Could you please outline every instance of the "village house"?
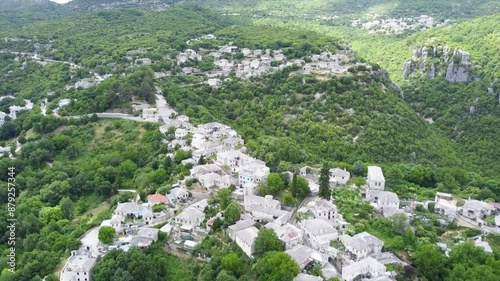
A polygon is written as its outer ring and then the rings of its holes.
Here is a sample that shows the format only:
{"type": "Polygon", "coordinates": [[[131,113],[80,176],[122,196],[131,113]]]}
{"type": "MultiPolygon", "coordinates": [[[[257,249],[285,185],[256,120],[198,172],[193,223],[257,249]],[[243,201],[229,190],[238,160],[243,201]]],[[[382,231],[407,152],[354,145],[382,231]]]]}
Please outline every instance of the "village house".
{"type": "Polygon", "coordinates": [[[208,188],[209,188],[216,185],[216,181],[220,179],[221,176],[219,174],[213,173],[207,173],[209,174],[204,174],[197,177],[198,180],[203,187],[208,188]]]}
{"type": "Polygon", "coordinates": [[[229,147],[233,149],[244,144],[244,140],[240,137],[238,136],[234,136],[236,137],[229,137],[221,140],[221,141],[224,145],[229,147]]]}
{"type": "Polygon", "coordinates": [[[135,235],[131,238],[130,243],[131,246],[136,246],[141,248],[145,248],[150,246],[150,245],[158,240],[158,237],[159,229],[151,228],[139,228],[139,229],[135,235]]]}
{"type": "Polygon", "coordinates": [[[139,204],[135,202],[126,202],[124,203],[118,203],[118,204],[113,214],[114,215],[123,216],[121,217],[129,218],[142,219],[147,224],[151,223],[153,219],[153,213],[150,207],[147,207],[139,204]]]}
{"type": "Polygon", "coordinates": [[[385,178],[384,176],[381,168],[377,166],[368,166],[367,183],[369,189],[385,190],[385,178]]]}
{"type": "Polygon", "coordinates": [[[254,226],[256,222],[252,219],[244,219],[246,220],[240,219],[241,220],[232,225],[228,227],[228,234],[231,239],[234,240],[236,239],[236,232],[240,230],[254,226]]]}
{"type": "Polygon", "coordinates": [[[242,185],[249,182],[257,183],[261,182],[269,175],[270,171],[269,167],[265,166],[265,163],[257,160],[252,163],[241,167],[239,173],[239,184],[242,185]]]}
{"type": "Polygon", "coordinates": [[[303,244],[304,235],[302,231],[298,228],[290,223],[286,223],[286,224],[281,226],[275,223],[269,223],[264,226],[269,229],[273,229],[276,234],[278,238],[282,242],[285,247],[285,250],[289,250],[294,246],[298,244],[303,244]]]}
{"type": "Polygon", "coordinates": [[[250,211],[249,211],[255,220],[261,222],[272,222],[280,226],[285,224],[290,218],[291,213],[287,211],[284,210],[255,205],[255,206],[252,207],[250,211]]]}
{"type": "Polygon", "coordinates": [[[123,229],[125,220],[125,217],[121,215],[112,215],[111,219],[105,220],[102,221],[99,227],[99,229],[103,227],[112,227],[114,228],[116,233],[121,233],[123,229]]]}
{"type": "Polygon", "coordinates": [[[281,204],[279,200],[275,200],[272,195],[267,195],[264,197],[259,196],[255,195],[246,195],[244,199],[244,203],[245,211],[250,212],[252,211],[254,207],[264,207],[278,210],[281,208],[281,204]]]}
{"type": "Polygon", "coordinates": [[[177,128],[175,131],[175,138],[178,139],[184,139],[188,134],[189,133],[188,130],[181,128],[177,128]]]}
{"type": "Polygon", "coordinates": [[[322,198],[317,198],[305,205],[310,209],[314,216],[314,218],[320,218],[328,220],[333,220],[337,218],[338,217],[338,213],[337,208],[334,204],[329,201],[322,198]]]}
{"type": "Polygon", "coordinates": [[[235,137],[238,135],[236,131],[228,127],[213,131],[210,135],[210,137],[218,139],[218,138],[229,137],[235,137]]]}
{"type": "Polygon", "coordinates": [[[311,219],[300,222],[305,234],[305,238],[310,244],[312,248],[321,252],[325,252],[326,248],[330,247],[330,242],[337,240],[339,236],[337,231],[330,221],[323,219],[311,219]]]}
{"type": "Polygon", "coordinates": [[[442,215],[446,217],[447,221],[451,222],[455,219],[457,210],[456,201],[453,199],[452,194],[447,193],[437,192],[435,198],[434,203],[435,201],[435,209],[434,207],[435,212],[442,215]]]}
{"type": "Polygon", "coordinates": [[[208,79],[206,83],[210,86],[216,88],[221,86],[222,85],[222,81],[219,79],[215,78],[212,78],[208,79]]]}
{"type": "Polygon", "coordinates": [[[250,55],[251,54],[251,50],[247,48],[242,48],[241,51],[243,55],[244,56],[246,57],[250,55]]]}
{"type": "Polygon", "coordinates": [[[384,242],[372,235],[366,232],[362,232],[351,237],[347,235],[340,235],[339,240],[344,244],[346,251],[350,252],[355,258],[356,260],[360,260],[362,258],[366,257],[370,254],[376,254],[381,253],[384,242]]]}
{"type": "Polygon", "coordinates": [[[161,194],[155,193],[156,194],[149,195],[148,198],[148,204],[151,206],[159,204],[167,204],[168,202],[168,198],[165,196],[161,194]]]}
{"type": "Polygon", "coordinates": [[[178,187],[174,188],[170,191],[170,194],[172,194],[175,196],[175,200],[176,202],[179,201],[179,200],[184,202],[189,196],[189,193],[183,189],[178,187]]]}
{"type": "Polygon", "coordinates": [[[214,164],[207,164],[203,165],[199,165],[195,167],[191,170],[191,175],[199,180],[201,176],[208,174],[214,173],[217,174],[222,175],[222,170],[218,165],[214,164]]]}
{"type": "Polygon", "coordinates": [[[208,198],[207,200],[206,198],[199,201],[195,202],[188,207],[190,207],[195,208],[203,212],[206,208],[208,205],[208,198]]]}
{"type": "Polygon", "coordinates": [[[235,241],[237,244],[248,257],[253,258],[254,248],[254,243],[256,238],[257,238],[259,230],[254,226],[253,226],[246,228],[236,231],[234,237],[235,237],[235,241]]]}
{"type": "Polygon", "coordinates": [[[219,51],[221,53],[236,53],[238,48],[237,46],[227,45],[222,45],[224,46],[220,46],[219,51]]]}
{"type": "Polygon", "coordinates": [[[199,226],[203,221],[205,217],[205,216],[204,212],[196,208],[190,206],[183,210],[179,215],[175,217],[175,222],[181,225],[185,225],[195,227],[195,226],[199,226]]]}
{"type": "Polygon", "coordinates": [[[96,262],[97,258],[91,251],[83,248],[79,250],[72,251],[70,256],[61,273],[60,281],[91,281],[92,277],[92,268],[96,262]]]}
{"type": "Polygon", "coordinates": [[[168,147],[174,149],[177,147],[180,149],[187,151],[189,151],[191,148],[187,142],[185,141],[187,140],[179,139],[175,139],[168,143],[168,147]]]}
{"type": "Polygon", "coordinates": [[[244,165],[250,164],[254,159],[251,157],[239,151],[233,150],[229,150],[229,151],[218,153],[217,156],[215,163],[222,167],[226,166],[234,170],[234,171],[238,171],[235,169],[244,165]]]}
{"type": "Polygon", "coordinates": [[[252,182],[249,182],[242,185],[243,190],[243,194],[246,195],[255,195],[257,192],[258,185],[257,184],[252,182]]]}
{"type": "Polygon", "coordinates": [[[375,259],[370,257],[366,257],[359,261],[346,265],[342,267],[342,281],[346,281],[361,280],[360,278],[373,278],[385,275],[386,271],[386,267],[381,263],[375,259]]]}
{"type": "Polygon", "coordinates": [[[8,116],[5,112],[0,112],[0,126],[1,126],[5,123],[5,119],[7,115],[8,116]]]}
{"type": "Polygon", "coordinates": [[[317,197],[310,201],[306,203],[302,209],[302,211],[311,212],[314,218],[319,218],[329,220],[333,226],[337,229],[338,232],[343,233],[347,231],[349,223],[345,222],[342,215],[338,212],[337,208],[334,204],[327,200],[317,197]]]}
{"type": "Polygon", "coordinates": [[[377,211],[382,212],[389,209],[399,209],[399,206],[400,202],[398,196],[393,192],[384,191],[380,190],[367,190],[366,195],[366,200],[370,202],[374,207],[377,211]]]}
{"type": "Polygon", "coordinates": [[[462,208],[462,215],[470,219],[482,221],[487,216],[493,215],[495,212],[495,207],[492,205],[482,201],[474,200],[466,200],[464,205],[462,208]]]}
{"type": "Polygon", "coordinates": [[[329,170],[330,174],[330,178],[333,179],[334,184],[337,185],[346,185],[350,178],[350,172],[346,171],[348,170],[338,168],[334,168],[329,170]]]}
{"type": "Polygon", "coordinates": [[[232,185],[236,185],[237,184],[237,180],[229,175],[223,175],[225,176],[221,176],[217,179],[216,179],[214,183],[215,185],[216,186],[220,188],[228,188],[232,185]]]}
{"type": "Polygon", "coordinates": [[[285,252],[298,264],[301,271],[305,269],[308,265],[314,262],[320,265],[320,266],[324,266],[328,261],[328,257],[325,255],[313,249],[300,244],[298,244],[287,250],[285,252]]]}

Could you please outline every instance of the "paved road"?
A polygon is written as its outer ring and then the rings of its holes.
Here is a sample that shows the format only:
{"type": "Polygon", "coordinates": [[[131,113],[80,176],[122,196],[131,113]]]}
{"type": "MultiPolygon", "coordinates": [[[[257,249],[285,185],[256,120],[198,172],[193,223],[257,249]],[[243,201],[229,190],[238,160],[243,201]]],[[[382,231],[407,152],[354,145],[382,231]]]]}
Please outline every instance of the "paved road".
{"type": "Polygon", "coordinates": [[[89,247],[90,247],[91,251],[97,255],[99,253],[98,250],[99,241],[98,238],[99,227],[95,227],[89,231],[83,236],[81,240],[82,246],[89,247]]]}

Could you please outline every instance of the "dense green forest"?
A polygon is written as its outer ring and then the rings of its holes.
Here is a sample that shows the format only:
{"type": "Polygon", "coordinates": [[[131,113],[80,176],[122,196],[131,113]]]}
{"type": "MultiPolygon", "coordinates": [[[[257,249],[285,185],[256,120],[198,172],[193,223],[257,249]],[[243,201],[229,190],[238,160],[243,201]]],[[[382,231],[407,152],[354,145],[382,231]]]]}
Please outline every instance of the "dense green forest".
{"type": "MultiPolygon", "coordinates": [[[[17,139],[24,147],[13,159],[5,156],[0,159],[1,172],[16,167],[18,237],[16,274],[6,272],[6,255],[0,256],[0,280],[55,280],[52,274],[72,249],[78,248],[80,236],[109,216],[116,203],[129,200],[116,192],[122,188],[138,189],[142,198],[158,190],[166,191],[175,180],[189,174],[189,167],[179,164],[189,153],[178,153],[172,162],[165,154],[169,151],[161,139],[157,124],[98,120],[96,116],[66,119],[49,115],[60,99],[75,100],[59,112],[63,116],[117,110],[130,113],[132,99],[154,102],[155,86],[160,86],[168,102],[180,112],[190,116],[194,123],[220,121],[233,127],[243,136],[249,153],[265,161],[275,173],[325,162],[348,169],[362,181],[367,164],[383,166],[388,188],[404,199],[432,200],[436,191],[451,192],[463,198],[469,197],[491,201],[500,200],[499,158],[500,112],[498,98],[500,20],[498,15],[462,20],[498,12],[494,1],[470,1],[462,3],[442,1],[203,1],[203,6],[180,6],[157,12],[135,5],[117,5],[118,9],[97,9],[104,1],[76,0],[64,7],[42,0],[42,6],[28,2],[22,7],[14,6],[19,1],[0,2],[0,39],[0,50],[37,53],[44,58],[55,60],[46,64],[27,55],[17,58],[14,54],[0,53],[0,96],[15,95],[0,101],[0,110],[7,112],[10,105],[24,105],[26,98],[36,104],[34,110],[21,112],[15,120],[7,120],[0,130],[0,145],[14,145],[17,139]],[[358,62],[368,62],[368,66],[352,67],[346,75],[332,76],[299,75],[293,66],[265,76],[243,81],[231,73],[220,88],[208,87],[199,76],[171,76],[154,80],[155,71],[178,73],[181,68],[173,63],[176,55],[187,48],[214,48],[232,41],[237,47],[281,49],[288,58],[305,58],[327,50],[333,52],[352,46],[358,62]],[[411,57],[412,49],[421,46],[448,46],[469,51],[473,63],[471,70],[477,79],[465,84],[447,82],[443,77],[402,79],[403,63],[411,57]],[[428,13],[440,20],[450,18],[459,22],[441,28],[393,35],[374,35],[351,26],[350,17],[376,12],[388,17],[410,17],[428,13]],[[95,74],[113,76],[95,87],[71,89],[65,87],[95,74]],[[186,44],[189,40],[210,33],[216,34],[217,39],[186,44]],[[152,65],[139,65],[135,60],[137,53],[152,60],[152,65]],[[50,103],[47,116],[38,107],[46,97],[50,103]],[[318,16],[331,14],[340,16],[318,20],[318,16]],[[221,16],[221,12],[241,15],[221,16]],[[433,125],[423,119],[432,117],[433,125]]],[[[260,250],[258,258],[253,263],[221,230],[237,219],[241,210],[231,202],[230,193],[220,192],[206,212],[213,215],[222,210],[227,218],[216,221],[210,234],[194,252],[212,258],[206,264],[164,253],[161,241],[144,251],[133,249],[127,253],[113,250],[99,261],[94,270],[95,280],[272,280],[297,272],[296,265],[278,248],[260,250]]],[[[332,193],[337,205],[355,232],[369,231],[384,240],[386,248],[413,262],[414,267],[396,269],[401,279],[424,278],[428,280],[494,280],[500,273],[498,236],[487,236],[495,254],[489,255],[468,243],[454,247],[447,258],[434,245],[440,236],[451,233],[453,243],[478,233],[439,224],[438,215],[420,209],[411,227],[401,221],[372,216],[372,207],[360,199],[359,193],[345,189],[332,193]]],[[[0,205],[0,228],[6,229],[6,199],[0,205]]],[[[7,233],[1,232],[0,251],[7,254],[7,233]]],[[[291,194],[287,183],[281,182],[275,194],[291,194]]],[[[212,62],[205,62],[192,65],[213,69],[212,62]]],[[[7,173],[1,173],[0,184],[7,186],[7,173]]],[[[7,198],[6,189],[1,187],[0,196],[7,198]]],[[[159,1],[168,6],[176,1],[159,1]]]]}

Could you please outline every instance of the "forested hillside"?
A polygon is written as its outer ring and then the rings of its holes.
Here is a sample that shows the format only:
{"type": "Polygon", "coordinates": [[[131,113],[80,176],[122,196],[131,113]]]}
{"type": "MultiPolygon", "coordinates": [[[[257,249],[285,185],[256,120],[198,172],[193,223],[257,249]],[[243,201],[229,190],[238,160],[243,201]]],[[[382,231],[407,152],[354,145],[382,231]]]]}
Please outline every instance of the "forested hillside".
{"type": "MultiPolygon", "coordinates": [[[[110,216],[115,204],[131,199],[118,189],[136,189],[141,200],[156,192],[164,194],[191,172],[192,164],[182,164],[192,153],[166,144],[174,138],[175,128],[162,135],[156,123],[98,119],[97,113],[141,114],[131,104],[152,105],[161,94],[175,110],[190,117],[193,124],[218,121],[233,127],[245,140],[245,153],[265,161],[280,184],[276,196],[291,195],[278,173],[295,170],[306,165],[332,164],[351,171],[355,185],[364,185],[367,165],[380,165],[385,172],[387,189],[396,192],[403,202],[433,200],[436,191],[453,193],[455,197],[499,201],[500,129],[500,20],[496,1],[390,1],[386,0],[328,1],[243,1],[211,0],[170,7],[178,1],[127,1],[77,0],[61,7],[47,1],[30,1],[18,8],[13,0],[0,3],[0,111],[33,102],[33,109],[20,111],[15,119],[6,116],[0,131],[0,147],[11,147],[11,156],[0,157],[0,185],[8,187],[8,167],[16,168],[17,273],[7,272],[7,255],[0,256],[0,281],[52,281],[72,249],[78,249],[80,236],[110,216]],[[457,49],[470,53],[470,79],[464,83],[450,82],[441,74],[432,78],[414,74],[403,80],[404,63],[412,59],[413,49],[424,46],[457,49]],[[362,26],[375,20],[410,18],[408,24],[424,13],[436,19],[429,30],[421,31],[419,27],[393,31],[362,26]],[[218,77],[214,72],[230,64],[261,62],[267,56],[271,71],[248,77],[238,76],[234,67],[218,77]],[[322,56],[338,58],[339,72],[305,72],[302,66],[322,56]],[[206,77],[217,77],[211,86],[206,77]],[[192,53],[194,58],[179,59],[192,53]],[[283,63],[274,59],[281,54],[283,63]],[[253,54],[244,56],[243,49],[253,54]]],[[[413,225],[373,214],[373,208],[355,191],[346,188],[333,191],[333,198],[354,232],[369,231],[384,241],[387,248],[415,267],[395,268],[401,280],[425,278],[432,280],[494,280],[499,270],[499,236],[488,235],[495,254],[487,254],[470,243],[453,247],[448,258],[434,246],[442,238],[451,244],[479,234],[475,230],[465,231],[452,223],[446,224],[431,209],[415,208],[413,225]]],[[[194,259],[173,256],[163,248],[164,236],[147,250],[110,251],[94,267],[95,280],[198,280],[202,281],[267,280],[265,274],[276,261],[290,261],[290,267],[277,268],[288,275],[298,272],[295,263],[282,253],[272,252],[250,260],[223,230],[238,219],[241,211],[235,202],[237,217],[229,223],[225,211],[231,201],[231,188],[211,196],[206,219],[217,216],[209,233],[193,251],[194,259]],[[195,259],[198,254],[212,258],[206,263],[195,259]]],[[[6,229],[8,214],[6,200],[0,200],[0,229],[6,229]]],[[[0,252],[8,253],[8,233],[0,232],[0,252]]],[[[0,188],[0,197],[7,198],[7,188],[0,188]]],[[[462,63],[451,56],[447,62],[462,63]]],[[[442,57],[428,58],[437,64],[442,57]]]]}

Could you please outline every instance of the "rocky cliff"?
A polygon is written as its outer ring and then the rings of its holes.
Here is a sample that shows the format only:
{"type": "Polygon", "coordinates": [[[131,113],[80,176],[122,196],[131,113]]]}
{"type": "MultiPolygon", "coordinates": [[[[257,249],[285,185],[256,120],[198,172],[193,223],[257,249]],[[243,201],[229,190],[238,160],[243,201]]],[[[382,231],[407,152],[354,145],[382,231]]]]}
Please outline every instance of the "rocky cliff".
{"type": "Polygon", "coordinates": [[[461,82],[466,83],[472,80],[472,74],[470,69],[471,65],[470,57],[468,52],[459,49],[455,49],[445,46],[431,46],[429,47],[419,47],[414,49],[412,58],[404,63],[403,79],[407,79],[411,76],[424,76],[432,79],[438,77],[444,77],[447,81],[454,82],[461,82]]]}

